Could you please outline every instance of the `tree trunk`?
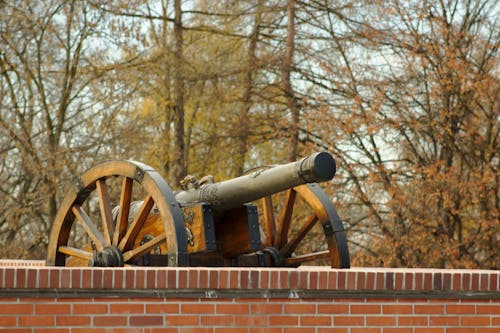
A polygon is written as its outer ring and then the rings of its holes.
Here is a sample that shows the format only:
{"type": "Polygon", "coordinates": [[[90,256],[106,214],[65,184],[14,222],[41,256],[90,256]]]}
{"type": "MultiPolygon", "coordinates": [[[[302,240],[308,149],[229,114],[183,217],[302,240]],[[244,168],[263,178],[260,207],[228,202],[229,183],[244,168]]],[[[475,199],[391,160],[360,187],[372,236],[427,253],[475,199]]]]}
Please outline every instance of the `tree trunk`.
{"type": "Polygon", "coordinates": [[[186,155],[184,137],[184,82],[182,74],[183,60],[183,38],[182,15],[181,0],[175,0],[174,5],[175,12],[174,23],[174,87],[173,116],[174,134],[173,159],[173,163],[171,171],[171,177],[177,184],[186,176],[186,170],[185,160],[186,155]]]}
{"type": "Polygon", "coordinates": [[[291,120],[289,128],[290,145],[289,158],[290,161],[295,161],[298,156],[298,131],[300,116],[300,111],[296,103],[291,81],[291,73],[293,69],[293,58],[295,46],[295,0],[287,0],[287,10],[288,24],[287,28],[288,32],[286,42],[286,52],[283,60],[282,73],[282,88],[285,95],[287,106],[291,114],[291,120]]]}
{"type": "Polygon", "coordinates": [[[256,69],[256,64],[257,60],[256,53],[257,44],[259,37],[261,21],[261,13],[263,0],[259,0],[255,17],[254,25],[250,39],[250,43],[248,49],[248,56],[247,60],[248,62],[246,70],[245,85],[243,96],[243,109],[239,116],[237,130],[239,133],[240,139],[238,140],[237,155],[235,159],[235,176],[239,176],[243,174],[244,170],[244,166],[247,150],[248,152],[248,140],[250,129],[249,116],[249,112],[252,104],[251,101],[252,92],[254,84],[254,76],[256,69]]]}

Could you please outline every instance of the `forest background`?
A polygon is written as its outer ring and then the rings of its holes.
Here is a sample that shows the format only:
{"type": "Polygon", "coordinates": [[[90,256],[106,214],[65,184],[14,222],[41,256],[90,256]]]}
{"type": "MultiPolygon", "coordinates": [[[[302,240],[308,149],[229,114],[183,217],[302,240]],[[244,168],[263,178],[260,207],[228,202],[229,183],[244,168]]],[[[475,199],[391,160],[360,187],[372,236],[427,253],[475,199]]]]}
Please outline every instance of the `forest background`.
{"type": "Polygon", "coordinates": [[[153,165],[174,188],[187,173],[199,176],[213,174],[217,181],[237,176],[252,167],[295,160],[314,151],[328,150],[337,160],[338,170],[334,180],[324,185],[345,223],[353,266],[500,268],[500,175],[499,171],[500,69],[498,50],[500,43],[500,6],[496,0],[390,0],[386,1],[346,0],[189,0],[123,1],[79,0],[13,1],[0,0],[0,245],[1,258],[44,259],[51,225],[68,184],[90,167],[108,159],[134,159],[153,165]]]}

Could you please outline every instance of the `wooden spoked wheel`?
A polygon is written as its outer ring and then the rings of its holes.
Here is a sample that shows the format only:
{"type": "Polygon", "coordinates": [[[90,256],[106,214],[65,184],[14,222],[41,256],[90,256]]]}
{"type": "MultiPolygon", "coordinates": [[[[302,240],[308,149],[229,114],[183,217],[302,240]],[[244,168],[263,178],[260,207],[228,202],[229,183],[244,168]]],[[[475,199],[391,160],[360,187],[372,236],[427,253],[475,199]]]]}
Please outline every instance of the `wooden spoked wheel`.
{"type": "Polygon", "coordinates": [[[261,201],[261,215],[259,223],[265,234],[264,251],[270,254],[276,266],[298,266],[302,264],[317,265],[329,265],[334,268],[350,268],[350,261],[345,232],[341,221],[331,201],[318,184],[313,183],[295,187],[280,194],[264,197],[261,201]]]}
{"type": "Polygon", "coordinates": [[[66,194],[53,224],[48,246],[47,264],[59,266],[110,266],[149,265],[144,256],[149,253],[163,254],[165,259],[162,264],[170,266],[184,266],[188,264],[187,251],[187,240],[181,210],[170,188],[159,174],[149,166],[133,161],[112,161],[98,165],[83,174],[77,186],[66,194]],[[134,212],[134,203],[137,208],[134,212]]]}

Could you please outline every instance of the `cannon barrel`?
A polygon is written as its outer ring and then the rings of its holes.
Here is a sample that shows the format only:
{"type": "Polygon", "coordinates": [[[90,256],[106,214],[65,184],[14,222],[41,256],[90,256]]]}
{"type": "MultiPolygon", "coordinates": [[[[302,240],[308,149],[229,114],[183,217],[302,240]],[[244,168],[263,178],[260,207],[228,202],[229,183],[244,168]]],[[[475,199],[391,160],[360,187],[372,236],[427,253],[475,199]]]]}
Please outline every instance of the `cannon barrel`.
{"type": "Polygon", "coordinates": [[[198,188],[178,192],[175,196],[176,200],[183,206],[201,202],[205,202],[211,204],[216,213],[220,213],[266,196],[283,191],[290,188],[307,183],[321,182],[330,180],[334,177],[336,170],[336,164],[331,154],[324,152],[319,152],[308,156],[298,161],[280,165],[258,169],[248,174],[228,180],[216,183],[210,183],[204,184],[198,188]]]}

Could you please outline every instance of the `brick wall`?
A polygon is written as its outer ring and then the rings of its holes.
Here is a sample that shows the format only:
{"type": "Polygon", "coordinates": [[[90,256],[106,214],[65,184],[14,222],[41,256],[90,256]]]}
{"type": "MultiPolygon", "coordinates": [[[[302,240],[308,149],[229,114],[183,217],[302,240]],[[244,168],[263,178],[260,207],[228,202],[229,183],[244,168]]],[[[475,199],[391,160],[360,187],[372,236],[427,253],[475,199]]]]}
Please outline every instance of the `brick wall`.
{"type": "Polygon", "coordinates": [[[54,268],[44,267],[43,262],[0,261],[0,332],[28,332],[32,333],[53,332],[69,333],[82,332],[139,332],[143,333],[164,332],[208,332],[212,333],[241,332],[294,332],[385,333],[396,332],[421,333],[500,332],[500,271],[472,270],[388,269],[353,268],[348,270],[336,270],[320,267],[295,269],[181,268],[144,268],[108,269],[54,268]]]}

